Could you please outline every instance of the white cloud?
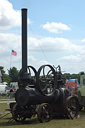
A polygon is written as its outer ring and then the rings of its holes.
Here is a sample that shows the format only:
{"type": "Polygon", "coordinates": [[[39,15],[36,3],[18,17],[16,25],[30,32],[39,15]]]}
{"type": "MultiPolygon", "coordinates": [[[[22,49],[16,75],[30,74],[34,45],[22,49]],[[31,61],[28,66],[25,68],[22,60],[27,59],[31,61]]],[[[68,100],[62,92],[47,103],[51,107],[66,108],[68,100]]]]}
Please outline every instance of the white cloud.
{"type": "MultiPolygon", "coordinates": [[[[35,38],[29,37],[28,45],[28,51],[29,49],[28,56],[30,52],[30,54],[28,63],[38,69],[41,65],[46,64],[48,63],[45,57],[44,56],[44,52],[47,58],[48,53],[52,54],[54,56],[49,56],[55,59],[53,63],[50,58],[50,62],[52,63],[56,66],[56,64],[58,65],[60,64],[62,69],[66,71],[67,72],[78,72],[83,70],[84,69],[85,59],[85,51],[84,53],[85,46],[84,44],[78,45],[79,44],[74,44],[69,40],[65,38],[61,38],[55,37],[57,38],[49,37],[42,37],[37,39],[35,38]],[[41,58],[43,57],[39,58],[39,54],[42,53],[44,58],[45,59],[41,58]],[[60,55],[59,60],[58,57],[59,54],[60,55]],[[63,54],[66,53],[65,55],[63,54]],[[56,54],[58,53],[58,55],[56,54]],[[67,53],[67,57],[66,55],[67,53]]],[[[11,52],[12,48],[13,49],[17,51],[17,56],[12,56],[12,62],[11,66],[14,66],[18,68],[19,70],[21,67],[21,36],[19,35],[14,34],[10,33],[0,33],[0,65],[4,66],[6,70],[10,68],[11,52]]]]}
{"type": "Polygon", "coordinates": [[[81,59],[79,55],[75,56],[73,55],[69,55],[71,56],[65,56],[58,60],[63,61],[69,61],[70,62],[71,61],[75,63],[76,61],[76,63],[80,61],[81,59]]]}
{"type": "MultiPolygon", "coordinates": [[[[3,47],[4,51],[6,50],[7,52],[7,49],[13,49],[11,48],[17,49],[20,45],[21,37],[20,39],[21,36],[11,33],[0,33],[0,47],[3,47]]],[[[3,49],[0,49],[0,54],[2,50],[3,49]]]]}
{"type": "Polygon", "coordinates": [[[17,51],[18,56],[17,57],[13,57],[12,62],[13,60],[13,65],[12,66],[17,64],[14,64],[20,61],[20,59],[19,58],[21,54],[21,44],[20,43],[21,39],[19,35],[17,35],[10,33],[0,33],[0,65],[1,65],[7,69],[11,68],[10,67],[11,55],[11,51],[13,48],[16,52],[17,51]],[[17,59],[18,57],[18,61],[17,59]]]}
{"type": "MultiPolygon", "coordinates": [[[[15,10],[13,9],[13,5],[7,0],[0,0],[0,29],[7,29],[13,27],[22,25],[21,24],[21,10],[19,11],[20,10],[15,10]]],[[[28,23],[30,23],[30,19],[28,19],[28,23]]]]}
{"type": "MultiPolygon", "coordinates": [[[[36,40],[35,38],[29,38],[29,48],[31,51],[32,52],[42,52],[42,48],[43,50],[47,56],[49,51],[50,55],[52,53],[53,56],[50,56],[51,59],[51,57],[55,59],[53,60],[56,60],[56,62],[54,63],[55,67],[57,63],[57,65],[61,65],[62,70],[70,73],[79,73],[81,71],[85,71],[85,46],[82,42],[81,44],[82,40],[81,40],[80,45],[79,43],[74,44],[75,42],[74,40],[74,43],[69,40],[65,38],[61,38],[55,37],[57,38],[49,37],[42,37],[44,38],[40,38],[36,40]],[[61,56],[59,58],[57,55],[57,54],[61,56]]],[[[42,62],[41,60],[41,64],[42,66],[42,62]]],[[[51,63],[53,63],[52,60],[51,63]]],[[[45,65],[47,63],[46,61],[45,65]]],[[[38,62],[37,63],[38,65],[38,62]]]]}
{"type": "Polygon", "coordinates": [[[85,43],[85,37],[83,40],[82,38],[82,42],[85,43]]]}
{"type": "Polygon", "coordinates": [[[60,64],[62,68],[65,72],[74,73],[78,73],[82,71],[85,71],[85,58],[84,60],[85,56],[84,54],[83,56],[80,54],[76,55],[74,55],[66,56],[62,57],[55,61],[58,61],[56,62],[60,64]]]}
{"type": "Polygon", "coordinates": [[[71,30],[71,28],[65,24],[58,22],[60,23],[54,22],[50,22],[52,23],[47,22],[46,24],[42,25],[43,29],[45,29],[49,31],[49,32],[56,33],[61,33],[63,31],[71,30]]]}
{"type": "MultiPolygon", "coordinates": [[[[31,51],[32,52],[37,52],[35,53],[42,52],[42,48],[44,52],[48,57],[48,53],[49,51],[50,55],[51,55],[51,52],[53,56],[51,56],[49,57],[52,58],[50,57],[54,58],[54,64],[51,60],[51,64],[52,62],[55,66],[60,65],[61,65],[61,69],[64,71],[71,73],[80,73],[78,72],[83,71],[85,70],[84,66],[85,68],[85,45],[83,44],[79,44],[79,43],[74,44],[75,42],[74,40],[74,43],[69,40],[65,38],[61,38],[55,37],[57,38],[49,37],[42,37],[44,38],[40,38],[36,40],[35,38],[29,38],[29,48],[31,51]],[[60,55],[60,57],[57,56],[60,55]],[[56,63],[55,61],[56,59],[56,63]]],[[[38,59],[37,61],[38,66],[39,64],[40,63],[41,65],[44,64],[41,60],[41,64],[40,61],[38,64],[38,59]]],[[[47,60],[45,64],[48,63],[47,60]]],[[[42,60],[42,58],[40,59],[42,60]]]]}
{"type": "Polygon", "coordinates": [[[35,70],[38,70],[40,66],[47,64],[50,64],[45,60],[38,60],[40,59],[33,57],[35,56],[28,56],[28,61],[30,66],[31,65],[35,68],[37,69],[35,70]]]}
{"type": "Polygon", "coordinates": [[[33,38],[30,37],[29,40],[29,49],[32,51],[37,51],[38,53],[38,51],[42,52],[44,50],[46,52],[57,52],[61,51],[59,52],[63,51],[74,52],[79,52],[82,48],[83,50],[83,46],[78,45],[74,44],[69,40],[65,38],[61,38],[55,37],[57,38],[51,37],[44,37],[39,39],[33,38]]]}
{"type": "Polygon", "coordinates": [[[1,29],[6,28],[7,28],[15,26],[19,26],[20,24],[21,16],[20,11],[15,11],[13,8],[12,4],[7,0],[0,0],[0,29],[3,28],[1,29]]]}
{"type": "MultiPolygon", "coordinates": [[[[52,66],[53,64],[56,68],[59,64],[61,67],[62,72],[67,73],[78,73],[82,71],[85,71],[85,59],[83,59],[83,56],[85,58],[85,55],[81,56],[81,54],[77,55],[73,55],[61,57],[58,59],[57,60],[55,55],[54,58],[56,60],[54,64],[51,63],[52,66]]],[[[36,68],[37,71],[41,65],[42,66],[44,64],[49,64],[47,61],[43,60],[40,61],[32,56],[31,57],[35,59],[31,60],[33,59],[30,60],[30,65],[31,65],[35,68],[36,68]]]]}
{"type": "MultiPolygon", "coordinates": [[[[75,45],[75,41],[72,41],[72,43],[69,39],[65,38],[61,38],[55,37],[57,38],[51,37],[41,37],[37,38],[29,37],[28,40],[28,49],[30,53],[30,54],[28,58],[28,63],[38,69],[41,65],[46,64],[48,64],[47,60],[43,56],[43,59],[40,55],[45,53],[46,57],[48,56],[46,55],[50,55],[49,57],[52,64],[56,66],[60,64],[61,65],[61,69],[67,72],[74,73],[79,72],[83,70],[85,70],[84,68],[85,66],[85,43],[84,45],[85,39],[83,39],[81,40],[81,44],[77,43],[75,45]],[[54,62],[52,61],[54,58],[54,62]],[[51,54],[51,52],[52,53],[52,57],[51,54]],[[58,56],[59,55],[61,56],[58,56]]],[[[6,67],[5,68],[5,70],[10,68],[10,65],[13,66],[17,67],[19,70],[21,67],[21,37],[22,36],[11,33],[0,33],[0,66],[6,67]],[[17,51],[17,55],[16,57],[14,56],[11,57],[11,50],[13,49],[17,51]]],[[[8,29],[14,27],[20,26],[21,24],[21,10],[14,10],[13,5],[7,0],[0,0],[0,30],[4,29],[8,29]]],[[[42,28],[49,31],[49,32],[56,33],[61,33],[64,31],[69,31],[72,29],[67,25],[62,23],[52,22],[47,22],[46,24],[42,25],[42,28]]],[[[30,23],[30,22],[29,18],[27,22],[30,23]]]]}
{"type": "Polygon", "coordinates": [[[28,60],[29,58],[29,62],[36,62],[37,60],[35,57],[31,56],[29,56],[28,60]]]}

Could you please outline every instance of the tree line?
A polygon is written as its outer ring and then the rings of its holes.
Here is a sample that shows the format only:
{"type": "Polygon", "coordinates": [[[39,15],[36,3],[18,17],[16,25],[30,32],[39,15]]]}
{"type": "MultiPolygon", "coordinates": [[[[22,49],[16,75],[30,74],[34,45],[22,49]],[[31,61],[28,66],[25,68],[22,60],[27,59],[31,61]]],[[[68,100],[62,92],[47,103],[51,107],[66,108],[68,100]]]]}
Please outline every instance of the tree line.
{"type": "Polygon", "coordinates": [[[19,72],[16,67],[13,67],[8,70],[8,74],[5,73],[4,68],[5,67],[0,66],[0,68],[2,76],[2,82],[7,82],[9,84],[11,82],[18,82],[18,74],[19,72]]]}
{"type": "MultiPolygon", "coordinates": [[[[18,82],[18,74],[19,72],[17,68],[15,67],[13,67],[8,70],[8,74],[5,73],[4,68],[5,67],[0,66],[0,68],[2,75],[2,82],[7,82],[9,84],[11,82],[18,82]]],[[[74,79],[78,79],[79,83],[80,81],[80,75],[85,73],[82,71],[77,74],[64,73],[64,75],[66,78],[67,79],[71,78],[74,79]]]]}

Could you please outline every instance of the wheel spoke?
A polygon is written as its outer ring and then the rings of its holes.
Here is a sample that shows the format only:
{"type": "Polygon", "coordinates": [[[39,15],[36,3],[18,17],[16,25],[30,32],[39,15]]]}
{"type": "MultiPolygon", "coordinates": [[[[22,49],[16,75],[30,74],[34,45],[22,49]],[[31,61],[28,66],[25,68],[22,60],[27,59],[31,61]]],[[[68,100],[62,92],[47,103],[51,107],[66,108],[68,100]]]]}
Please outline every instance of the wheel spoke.
{"type": "Polygon", "coordinates": [[[37,115],[40,122],[47,122],[51,120],[52,116],[52,109],[50,105],[46,103],[44,103],[40,105],[38,111],[37,115]]]}
{"type": "Polygon", "coordinates": [[[75,97],[69,96],[71,97],[67,98],[67,114],[68,118],[70,115],[70,119],[71,117],[72,119],[77,117],[78,116],[79,108],[79,103],[77,98],[75,97]]]}
{"type": "Polygon", "coordinates": [[[12,112],[12,116],[15,121],[20,122],[24,121],[25,119],[25,118],[22,112],[21,108],[19,108],[19,107],[16,103],[13,107],[12,112]]]}
{"type": "Polygon", "coordinates": [[[40,92],[47,96],[52,95],[55,91],[55,89],[57,85],[55,78],[55,72],[54,68],[50,65],[44,65],[40,67],[37,74],[38,74],[37,77],[37,84],[39,91],[42,91],[40,92]]]}

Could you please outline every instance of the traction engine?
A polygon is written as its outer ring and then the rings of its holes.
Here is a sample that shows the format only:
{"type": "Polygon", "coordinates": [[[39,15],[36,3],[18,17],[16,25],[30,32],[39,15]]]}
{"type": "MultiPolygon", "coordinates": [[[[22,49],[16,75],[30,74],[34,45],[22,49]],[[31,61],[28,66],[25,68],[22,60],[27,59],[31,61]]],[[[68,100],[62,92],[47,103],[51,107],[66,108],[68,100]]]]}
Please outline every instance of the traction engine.
{"type": "Polygon", "coordinates": [[[18,80],[19,80],[18,83],[19,88],[16,93],[15,96],[15,101],[17,102],[10,103],[10,107],[12,115],[12,116],[15,121],[22,122],[27,118],[29,118],[29,119],[33,116],[37,115],[38,118],[40,122],[46,122],[50,121],[53,117],[58,117],[63,116],[64,118],[68,118],[72,119],[78,117],[79,107],[78,97],[75,95],[71,96],[68,89],[65,86],[65,78],[61,71],[61,67],[59,65],[56,67],[52,66],[48,64],[46,65],[42,65],[38,70],[38,71],[32,66],[27,66],[27,9],[22,9],[22,68],[19,73],[18,80]]]}

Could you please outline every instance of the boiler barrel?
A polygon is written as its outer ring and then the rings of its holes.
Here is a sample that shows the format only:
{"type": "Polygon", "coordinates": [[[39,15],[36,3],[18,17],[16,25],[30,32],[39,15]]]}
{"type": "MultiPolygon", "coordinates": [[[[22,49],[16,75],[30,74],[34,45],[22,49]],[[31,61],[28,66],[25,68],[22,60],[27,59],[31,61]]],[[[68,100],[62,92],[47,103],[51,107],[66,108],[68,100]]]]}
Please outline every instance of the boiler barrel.
{"type": "Polygon", "coordinates": [[[17,93],[16,91],[15,99],[18,105],[21,106],[31,105],[35,105],[43,103],[47,102],[45,103],[53,103],[54,99],[55,101],[55,96],[56,98],[58,94],[57,93],[51,96],[45,96],[38,91],[39,90],[26,88],[20,87],[22,88],[18,89],[17,93]]]}

